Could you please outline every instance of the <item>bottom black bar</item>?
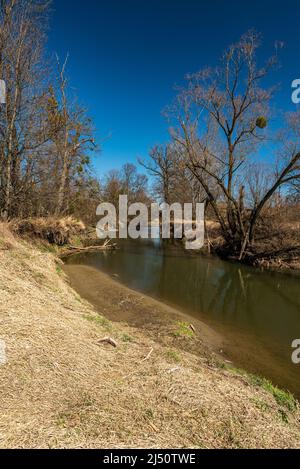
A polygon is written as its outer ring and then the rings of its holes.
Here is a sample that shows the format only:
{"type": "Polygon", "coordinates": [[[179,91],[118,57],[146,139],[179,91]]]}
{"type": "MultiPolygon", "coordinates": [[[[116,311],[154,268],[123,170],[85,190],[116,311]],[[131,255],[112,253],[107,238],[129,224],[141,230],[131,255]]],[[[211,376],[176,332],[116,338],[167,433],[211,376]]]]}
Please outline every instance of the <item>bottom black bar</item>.
{"type": "Polygon", "coordinates": [[[100,450],[0,450],[0,461],[1,467],[5,463],[29,463],[31,467],[39,467],[43,464],[59,467],[71,463],[92,467],[97,467],[120,466],[126,468],[155,467],[174,466],[178,464],[193,467],[200,464],[213,463],[218,463],[223,464],[229,461],[231,465],[239,464],[245,461],[248,463],[262,462],[272,460],[275,456],[277,464],[281,461],[286,463],[287,459],[294,457],[293,451],[287,450],[192,450],[175,449],[165,450],[156,449],[108,450],[98,449],[100,450]]]}

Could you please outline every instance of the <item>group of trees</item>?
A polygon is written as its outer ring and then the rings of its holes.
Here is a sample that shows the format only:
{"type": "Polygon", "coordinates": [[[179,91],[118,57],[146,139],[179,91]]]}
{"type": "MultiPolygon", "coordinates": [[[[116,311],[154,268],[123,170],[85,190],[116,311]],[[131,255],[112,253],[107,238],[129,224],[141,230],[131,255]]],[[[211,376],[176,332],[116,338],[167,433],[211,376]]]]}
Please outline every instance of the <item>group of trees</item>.
{"type": "Polygon", "coordinates": [[[46,38],[49,2],[44,0],[0,0],[0,77],[6,83],[6,103],[0,105],[0,214],[2,219],[10,219],[14,217],[60,215],[76,211],[84,202],[97,197],[100,187],[89,171],[90,162],[89,155],[95,146],[92,123],[69,89],[66,73],[67,60],[61,65],[58,58],[51,60],[46,57],[44,45],[46,38]]]}
{"type": "Polygon", "coordinates": [[[130,203],[140,202],[148,205],[151,203],[151,199],[148,193],[148,180],[147,176],[138,172],[137,167],[133,164],[127,163],[122,166],[121,170],[112,170],[107,173],[104,178],[101,185],[101,200],[112,203],[117,209],[119,201],[119,196],[124,194],[128,196],[128,202],[130,203]]]}
{"type": "Polygon", "coordinates": [[[175,200],[181,202],[185,200],[203,202],[219,225],[224,247],[229,253],[242,259],[253,247],[259,223],[265,211],[284,199],[286,204],[292,192],[294,200],[299,198],[300,176],[300,114],[298,110],[286,116],[282,116],[281,129],[272,135],[272,99],[276,88],[268,88],[264,85],[266,76],[276,67],[278,50],[281,45],[277,43],[274,55],[260,68],[257,63],[257,53],[260,43],[260,37],[256,32],[250,31],[237,42],[226,50],[217,68],[205,69],[187,77],[187,85],[179,93],[174,103],[167,110],[167,116],[170,122],[171,142],[164,146],[155,147],[147,160],[141,162],[156,180],[157,191],[162,199],[169,203],[175,200]]]}

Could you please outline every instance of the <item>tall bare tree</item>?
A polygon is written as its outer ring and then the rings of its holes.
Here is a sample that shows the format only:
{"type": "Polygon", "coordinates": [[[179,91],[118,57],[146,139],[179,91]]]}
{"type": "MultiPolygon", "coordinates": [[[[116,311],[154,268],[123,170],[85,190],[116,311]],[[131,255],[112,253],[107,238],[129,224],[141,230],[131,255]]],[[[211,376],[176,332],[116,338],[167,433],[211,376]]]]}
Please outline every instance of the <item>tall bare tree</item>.
{"type": "Polygon", "coordinates": [[[1,106],[0,123],[1,146],[0,161],[1,174],[0,185],[1,199],[0,203],[2,216],[6,218],[16,214],[20,193],[25,191],[29,183],[31,168],[37,150],[45,140],[45,134],[42,122],[39,117],[39,105],[43,92],[41,88],[42,74],[43,72],[41,62],[47,17],[48,2],[36,0],[29,1],[23,0],[2,0],[0,4],[0,76],[6,83],[6,104],[1,106]]]}
{"type": "Polygon", "coordinates": [[[228,48],[223,55],[220,66],[214,69],[206,69],[187,77],[188,85],[178,96],[176,104],[170,109],[178,124],[172,129],[172,136],[177,145],[182,147],[186,160],[186,165],[201,185],[220,225],[228,250],[242,258],[246,250],[253,241],[257,221],[264,207],[280,186],[298,177],[299,147],[289,147],[279,165],[280,169],[273,183],[254,205],[245,212],[244,189],[240,175],[246,168],[253,155],[258,152],[260,145],[265,141],[269,112],[269,104],[275,89],[265,89],[262,84],[263,80],[276,63],[276,54],[267,61],[264,66],[258,68],[256,55],[260,42],[260,36],[251,30],[235,44],[228,48]]]}
{"type": "Polygon", "coordinates": [[[151,176],[155,178],[156,182],[155,188],[162,201],[169,204],[171,203],[172,193],[175,181],[176,173],[176,166],[178,157],[175,150],[174,146],[169,144],[167,145],[157,145],[150,150],[149,158],[146,160],[139,158],[139,164],[145,168],[151,176]]]}
{"type": "Polygon", "coordinates": [[[55,210],[56,216],[69,211],[70,188],[70,180],[73,172],[79,172],[83,171],[85,165],[89,163],[89,158],[87,153],[93,150],[95,146],[93,135],[93,130],[90,119],[88,118],[84,109],[79,106],[73,98],[68,95],[68,84],[66,76],[66,72],[67,58],[61,68],[58,59],[59,71],[58,85],[56,94],[54,88],[50,88],[47,108],[48,114],[48,122],[54,145],[54,152],[57,159],[58,171],[58,177],[57,200],[55,210]]]}

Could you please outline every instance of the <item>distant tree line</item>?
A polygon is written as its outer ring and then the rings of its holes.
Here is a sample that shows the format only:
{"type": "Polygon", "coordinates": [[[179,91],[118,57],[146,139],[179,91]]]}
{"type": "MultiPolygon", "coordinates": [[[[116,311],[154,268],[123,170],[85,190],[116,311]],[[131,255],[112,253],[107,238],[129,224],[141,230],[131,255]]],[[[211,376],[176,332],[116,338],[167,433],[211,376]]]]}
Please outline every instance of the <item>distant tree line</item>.
{"type": "Polygon", "coordinates": [[[170,142],[153,147],[148,157],[138,161],[150,176],[151,188],[149,192],[147,177],[139,172],[134,164],[126,164],[119,170],[110,171],[101,182],[92,174],[91,155],[97,148],[93,123],[70,88],[67,77],[67,60],[46,58],[45,45],[47,37],[49,2],[44,0],[0,0],[0,78],[6,82],[6,104],[0,104],[0,218],[5,221],[14,218],[73,215],[84,218],[87,222],[95,221],[96,207],[101,200],[117,204],[120,193],[128,194],[130,203],[136,201],[149,203],[155,199],[169,203],[178,202],[203,202],[208,216],[219,224],[219,235],[223,241],[222,249],[241,260],[251,252],[262,227],[267,232],[268,224],[264,223],[271,209],[297,205],[300,201],[300,113],[298,109],[285,115],[277,110],[276,117],[280,116],[281,126],[273,127],[275,87],[266,87],[266,79],[277,67],[279,50],[283,44],[277,43],[273,55],[262,65],[258,65],[257,54],[261,41],[260,35],[253,31],[247,33],[236,43],[227,48],[216,67],[203,69],[186,77],[186,86],[179,90],[175,100],[165,111],[170,131],[170,142]]]}

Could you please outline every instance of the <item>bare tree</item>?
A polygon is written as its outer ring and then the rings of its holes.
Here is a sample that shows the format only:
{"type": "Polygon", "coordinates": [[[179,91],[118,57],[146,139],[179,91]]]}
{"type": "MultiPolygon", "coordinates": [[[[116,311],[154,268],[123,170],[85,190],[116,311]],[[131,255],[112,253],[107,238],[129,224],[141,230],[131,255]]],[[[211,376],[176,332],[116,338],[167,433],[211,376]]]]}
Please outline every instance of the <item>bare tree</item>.
{"type": "Polygon", "coordinates": [[[105,177],[103,187],[103,199],[113,204],[118,208],[119,198],[120,195],[128,195],[128,203],[140,202],[148,204],[151,202],[147,192],[148,181],[147,176],[138,172],[136,166],[133,164],[127,163],[122,166],[121,170],[111,170],[105,177]]]}
{"type": "Polygon", "coordinates": [[[14,215],[17,210],[18,197],[28,184],[31,165],[38,148],[45,140],[44,129],[38,115],[38,105],[43,92],[40,85],[42,73],[41,61],[47,16],[47,7],[49,2],[34,0],[30,2],[23,0],[2,0],[0,4],[0,76],[6,83],[6,105],[1,105],[0,122],[0,131],[1,137],[0,158],[1,177],[0,181],[1,203],[1,213],[4,218],[14,215]],[[21,168],[22,164],[26,168],[22,175],[21,168]]]}
{"type": "Polygon", "coordinates": [[[68,94],[68,84],[66,76],[66,72],[67,58],[61,68],[57,59],[59,67],[59,82],[56,95],[54,89],[50,87],[47,111],[48,111],[48,121],[51,131],[52,139],[54,143],[54,150],[58,160],[59,170],[59,181],[57,193],[57,201],[55,210],[55,214],[59,215],[68,211],[69,207],[71,170],[79,172],[83,170],[84,165],[88,163],[89,159],[86,155],[86,151],[92,151],[95,145],[93,135],[93,131],[90,120],[86,115],[85,110],[78,106],[74,99],[70,98],[68,94]]]}
{"type": "Polygon", "coordinates": [[[149,174],[155,178],[157,182],[156,189],[163,202],[171,203],[171,194],[174,186],[176,174],[176,169],[177,155],[173,145],[164,145],[154,146],[150,153],[149,158],[146,162],[139,157],[139,164],[143,166],[149,173],[149,174]]]}
{"type": "Polygon", "coordinates": [[[253,240],[257,221],[264,207],[280,186],[298,177],[297,171],[299,156],[299,148],[288,148],[285,159],[281,159],[280,169],[273,184],[248,211],[245,211],[245,190],[241,176],[251,158],[266,139],[265,127],[267,126],[269,113],[269,104],[275,90],[262,88],[262,81],[276,63],[276,56],[271,57],[262,68],[257,66],[256,53],[260,43],[260,37],[252,31],[242,37],[239,42],[229,47],[222,57],[221,65],[214,69],[207,69],[187,77],[188,85],[179,95],[175,106],[171,108],[172,116],[176,118],[177,123],[171,134],[176,144],[181,146],[186,157],[186,165],[201,185],[220,225],[227,248],[232,254],[236,253],[241,259],[253,240]]]}

